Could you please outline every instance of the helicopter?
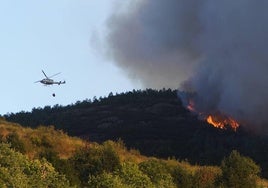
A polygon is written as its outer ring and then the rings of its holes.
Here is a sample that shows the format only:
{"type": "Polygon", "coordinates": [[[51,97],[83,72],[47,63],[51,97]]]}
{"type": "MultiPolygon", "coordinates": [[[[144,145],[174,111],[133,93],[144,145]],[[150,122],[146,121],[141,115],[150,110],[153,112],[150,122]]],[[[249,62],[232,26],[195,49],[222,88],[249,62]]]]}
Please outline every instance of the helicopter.
{"type": "Polygon", "coordinates": [[[45,78],[41,80],[39,80],[33,83],[38,83],[39,82],[45,85],[51,85],[56,84],[61,85],[59,84],[64,84],[67,82],[63,81],[55,81],[52,79],[51,78],[61,73],[57,73],[49,77],[47,76],[43,70],[42,71],[42,72],[46,78],[45,78]]]}

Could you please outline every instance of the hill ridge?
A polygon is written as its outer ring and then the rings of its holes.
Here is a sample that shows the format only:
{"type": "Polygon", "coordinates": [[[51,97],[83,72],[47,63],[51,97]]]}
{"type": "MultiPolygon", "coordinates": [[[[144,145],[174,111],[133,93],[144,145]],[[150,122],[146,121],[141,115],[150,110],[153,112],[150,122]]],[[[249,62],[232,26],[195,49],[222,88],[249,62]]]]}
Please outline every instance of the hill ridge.
{"type": "MultiPolygon", "coordinates": [[[[135,90],[115,95],[110,93],[109,97],[90,100],[78,101],[74,104],[66,106],[55,105],[54,107],[47,106],[43,108],[35,108],[30,112],[22,112],[14,114],[9,114],[4,116],[8,121],[17,122],[26,126],[36,127],[40,125],[53,125],[56,129],[60,129],[72,136],[77,136],[90,141],[95,141],[100,143],[106,140],[115,140],[122,139],[128,148],[135,148],[145,155],[165,158],[173,156],[180,159],[185,159],[194,164],[196,163],[206,165],[218,165],[223,157],[228,156],[231,151],[235,149],[259,163],[262,167],[267,166],[268,150],[268,138],[260,136],[252,135],[241,128],[234,132],[230,130],[223,130],[215,128],[205,122],[200,120],[183,107],[181,100],[178,98],[176,90],[167,89],[159,90],[148,89],[144,90],[135,90]]],[[[268,169],[263,168],[263,174],[268,178],[268,169]]]]}

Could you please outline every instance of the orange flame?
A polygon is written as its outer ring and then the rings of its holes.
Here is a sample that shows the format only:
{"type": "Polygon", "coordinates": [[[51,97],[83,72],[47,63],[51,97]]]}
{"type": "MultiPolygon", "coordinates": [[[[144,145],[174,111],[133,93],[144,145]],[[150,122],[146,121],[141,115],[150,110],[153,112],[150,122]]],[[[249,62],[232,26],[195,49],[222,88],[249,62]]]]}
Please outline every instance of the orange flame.
{"type": "Polygon", "coordinates": [[[216,114],[218,115],[209,115],[206,120],[207,120],[207,122],[215,127],[219,128],[224,129],[228,126],[227,125],[231,126],[231,127],[235,132],[238,127],[239,127],[239,123],[237,122],[233,119],[227,116],[220,114],[216,114]]]}
{"type": "Polygon", "coordinates": [[[198,112],[195,108],[195,104],[193,100],[189,99],[187,107],[188,110],[195,113],[198,113],[200,117],[203,117],[208,123],[217,128],[224,129],[226,129],[227,126],[230,126],[235,132],[238,127],[239,127],[239,123],[235,120],[228,116],[218,112],[208,115],[206,114],[208,113],[198,112]]]}

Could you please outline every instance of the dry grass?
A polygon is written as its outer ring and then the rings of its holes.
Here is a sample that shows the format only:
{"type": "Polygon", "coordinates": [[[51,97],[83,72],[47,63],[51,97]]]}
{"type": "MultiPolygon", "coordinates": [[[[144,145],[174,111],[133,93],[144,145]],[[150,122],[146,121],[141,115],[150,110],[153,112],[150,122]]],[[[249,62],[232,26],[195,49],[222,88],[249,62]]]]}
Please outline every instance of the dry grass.
{"type": "Polygon", "coordinates": [[[53,126],[47,127],[41,126],[36,129],[26,128],[19,125],[20,124],[11,123],[1,120],[0,125],[0,136],[2,141],[7,141],[8,136],[15,133],[18,137],[20,142],[23,143],[25,150],[25,154],[32,158],[36,157],[42,152],[48,150],[57,153],[60,158],[67,158],[73,155],[76,150],[80,148],[85,146],[85,142],[79,138],[73,137],[68,136],[67,134],[60,130],[55,130],[53,126]]]}
{"type": "Polygon", "coordinates": [[[258,179],[257,182],[257,186],[260,188],[268,188],[268,180],[266,179],[258,179]]]}

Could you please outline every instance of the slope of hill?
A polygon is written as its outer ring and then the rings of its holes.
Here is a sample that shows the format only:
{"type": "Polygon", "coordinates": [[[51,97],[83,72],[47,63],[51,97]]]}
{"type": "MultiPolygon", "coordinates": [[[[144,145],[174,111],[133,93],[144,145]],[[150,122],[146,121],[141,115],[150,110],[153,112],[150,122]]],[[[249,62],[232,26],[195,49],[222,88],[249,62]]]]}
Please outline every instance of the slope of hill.
{"type": "Polygon", "coordinates": [[[249,158],[242,156],[234,150],[229,157],[223,159],[221,166],[207,166],[191,165],[187,162],[173,159],[164,160],[153,157],[147,157],[139,154],[138,150],[127,150],[122,140],[116,142],[110,141],[106,141],[100,144],[87,142],[78,138],[70,137],[61,131],[57,131],[52,127],[24,128],[18,124],[10,123],[0,119],[0,133],[1,137],[0,148],[0,187],[88,187],[92,188],[96,187],[122,187],[126,188],[139,187],[148,187],[152,188],[161,187],[165,188],[186,187],[213,187],[234,185],[239,187],[243,185],[264,187],[268,185],[266,179],[261,179],[258,175],[260,168],[249,158]],[[240,176],[233,177],[234,173],[240,176]],[[235,165],[239,162],[239,166],[235,165]]]}
{"type": "Polygon", "coordinates": [[[70,137],[62,131],[56,130],[52,126],[48,127],[41,126],[35,129],[27,128],[20,126],[19,124],[7,122],[3,120],[0,120],[0,141],[3,142],[10,143],[13,148],[22,153],[27,155],[30,158],[35,158],[40,156],[48,152],[56,153],[60,158],[68,158],[73,155],[76,150],[85,146],[85,142],[78,138],[70,137]]]}
{"type": "Polygon", "coordinates": [[[235,132],[231,130],[224,130],[215,128],[205,122],[200,120],[183,107],[176,91],[168,90],[162,90],[158,91],[150,89],[142,91],[134,91],[115,95],[111,94],[106,98],[79,101],[75,104],[64,106],[55,105],[54,107],[35,108],[30,112],[22,112],[14,114],[9,114],[4,116],[7,120],[19,123],[26,126],[36,127],[40,125],[53,125],[55,128],[63,130],[73,136],[77,136],[86,140],[95,141],[100,143],[108,139],[115,140],[122,139],[128,148],[133,148],[137,149],[143,154],[165,158],[174,156],[175,158],[186,159],[190,162],[205,165],[219,165],[224,156],[228,156],[231,151],[235,149],[243,154],[252,158],[262,167],[263,176],[268,177],[268,137],[252,135],[241,128],[235,132]]]}

